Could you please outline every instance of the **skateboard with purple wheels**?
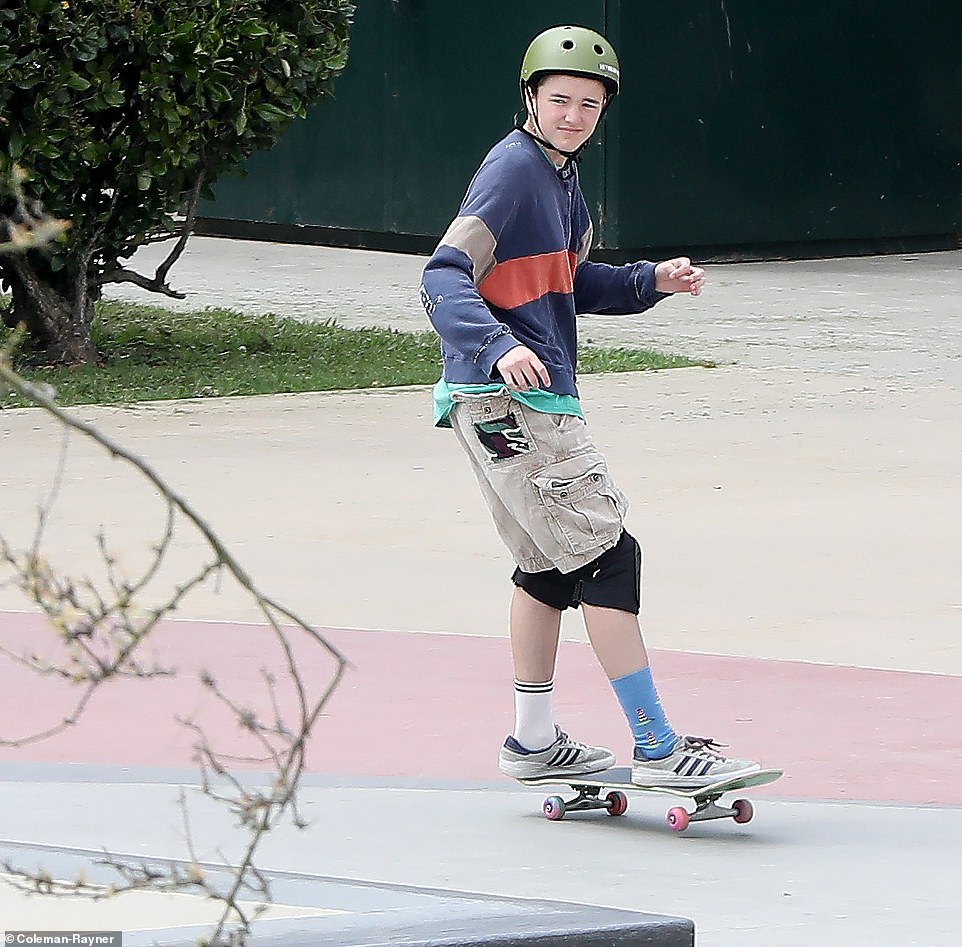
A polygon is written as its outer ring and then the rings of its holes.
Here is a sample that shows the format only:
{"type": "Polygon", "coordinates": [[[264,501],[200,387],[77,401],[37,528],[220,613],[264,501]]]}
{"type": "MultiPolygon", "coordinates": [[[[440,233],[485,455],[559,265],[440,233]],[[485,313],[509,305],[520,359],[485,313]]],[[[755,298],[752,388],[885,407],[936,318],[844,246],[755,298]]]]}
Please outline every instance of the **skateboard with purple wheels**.
{"type": "Polygon", "coordinates": [[[750,822],[755,812],[751,803],[748,799],[736,799],[729,805],[719,803],[721,796],[729,792],[765,785],[773,782],[783,775],[783,770],[763,769],[737,779],[728,779],[694,790],[655,786],[647,787],[632,784],[630,767],[617,767],[600,772],[567,779],[556,777],[544,777],[518,780],[523,784],[531,786],[566,786],[579,794],[575,798],[567,800],[556,794],[545,799],[542,810],[547,819],[554,821],[562,819],[567,813],[592,810],[603,810],[613,817],[623,815],[628,809],[628,792],[655,793],[689,799],[695,803],[694,811],[681,806],[674,806],[668,810],[666,820],[671,829],[682,832],[693,822],[729,818],[740,824],[750,822]]]}

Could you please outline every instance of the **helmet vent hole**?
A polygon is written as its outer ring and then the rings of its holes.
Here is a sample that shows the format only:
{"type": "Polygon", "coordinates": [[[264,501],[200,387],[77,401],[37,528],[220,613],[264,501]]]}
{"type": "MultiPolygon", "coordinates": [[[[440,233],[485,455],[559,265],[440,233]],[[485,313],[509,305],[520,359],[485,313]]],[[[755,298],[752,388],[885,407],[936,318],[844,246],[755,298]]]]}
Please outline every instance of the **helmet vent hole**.
{"type": "Polygon", "coordinates": [[[594,44],[594,49],[595,53],[599,55],[599,56],[604,54],[604,48],[598,44],[594,44]]]}
{"type": "Polygon", "coordinates": [[[574,41],[570,40],[564,40],[561,45],[563,49],[568,50],[574,49],[576,45],[574,41]]]}

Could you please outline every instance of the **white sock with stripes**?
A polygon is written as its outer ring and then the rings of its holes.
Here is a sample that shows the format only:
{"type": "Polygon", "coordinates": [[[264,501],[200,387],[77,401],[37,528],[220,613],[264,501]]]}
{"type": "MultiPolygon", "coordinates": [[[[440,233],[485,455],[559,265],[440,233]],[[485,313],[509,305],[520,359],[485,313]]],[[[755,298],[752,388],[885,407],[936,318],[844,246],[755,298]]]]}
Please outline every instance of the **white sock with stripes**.
{"type": "Polygon", "coordinates": [[[526,749],[535,751],[545,749],[555,741],[556,735],[553,714],[553,679],[546,682],[532,682],[514,681],[515,697],[515,723],[513,734],[514,739],[526,749]]]}

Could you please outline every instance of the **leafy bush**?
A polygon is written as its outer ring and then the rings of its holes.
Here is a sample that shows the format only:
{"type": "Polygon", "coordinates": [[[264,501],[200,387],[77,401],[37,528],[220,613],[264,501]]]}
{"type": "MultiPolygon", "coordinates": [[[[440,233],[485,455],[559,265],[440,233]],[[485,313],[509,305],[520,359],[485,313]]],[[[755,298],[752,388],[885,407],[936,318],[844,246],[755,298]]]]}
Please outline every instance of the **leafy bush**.
{"type": "Polygon", "coordinates": [[[308,107],[332,91],[334,79],[345,67],[353,5],[345,0],[0,0],[0,175],[17,163],[31,169],[34,177],[28,188],[52,216],[72,219],[69,235],[52,253],[2,258],[0,276],[14,298],[4,322],[24,321],[54,361],[91,361],[97,356],[89,333],[101,287],[107,282],[128,281],[168,294],[166,275],[183,242],[151,279],[129,272],[121,263],[146,242],[172,237],[192,221],[193,206],[219,176],[238,165],[256,149],[272,146],[294,118],[305,116],[308,107]]]}

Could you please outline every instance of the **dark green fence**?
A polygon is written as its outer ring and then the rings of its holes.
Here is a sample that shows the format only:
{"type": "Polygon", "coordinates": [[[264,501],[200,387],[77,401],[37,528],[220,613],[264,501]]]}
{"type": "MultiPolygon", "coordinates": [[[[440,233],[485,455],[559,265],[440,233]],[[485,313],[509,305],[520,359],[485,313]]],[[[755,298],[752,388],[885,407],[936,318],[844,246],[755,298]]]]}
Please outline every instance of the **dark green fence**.
{"type": "Polygon", "coordinates": [[[202,206],[201,232],[427,252],[454,215],[469,179],[489,146],[509,129],[518,106],[517,73],[528,40],[546,26],[575,21],[607,33],[621,55],[623,90],[582,163],[582,185],[595,219],[600,257],[623,259],[689,250],[702,259],[796,256],[958,246],[962,229],[962,4],[955,0],[923,0],[910,8],[890,0],[767,3],[762,0],[692,0],[684,5],[623,1],[461,3],[456,0],[359,0],[349,66],[337,85],[336,98],[317,107],[271,151],[252,157],[245,177],[221,180],[214,202],[202,206]]]}

